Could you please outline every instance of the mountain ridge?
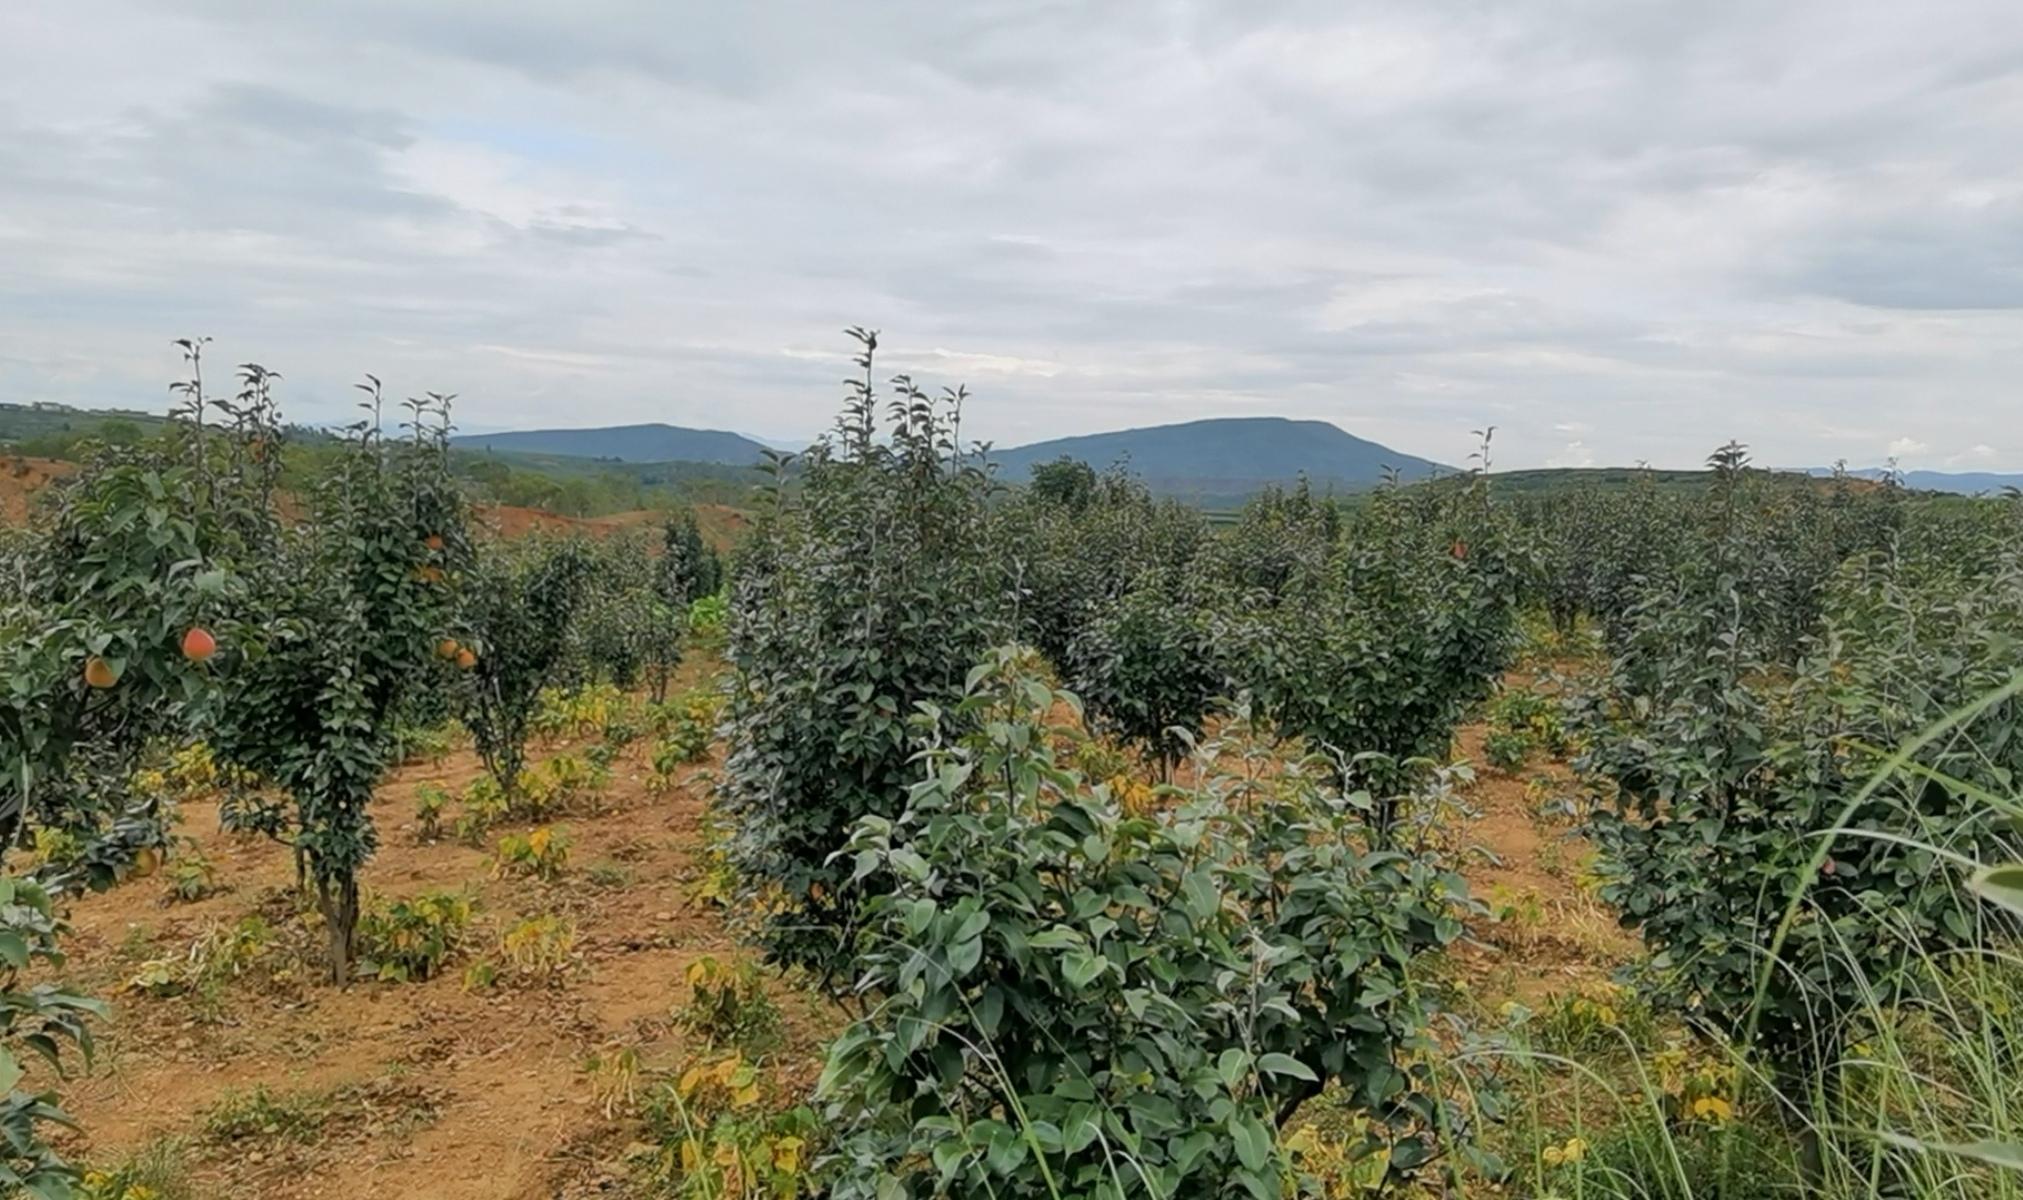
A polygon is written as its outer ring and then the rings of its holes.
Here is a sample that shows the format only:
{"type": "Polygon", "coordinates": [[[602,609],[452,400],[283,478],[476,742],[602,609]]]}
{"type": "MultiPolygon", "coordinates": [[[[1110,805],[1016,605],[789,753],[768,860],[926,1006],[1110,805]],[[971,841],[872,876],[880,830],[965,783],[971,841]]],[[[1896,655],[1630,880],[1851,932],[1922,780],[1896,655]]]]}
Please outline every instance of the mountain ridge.
{"type": "Polygon", "coordinates": [[[722,430],[699,429],[660,423],[643,423],[630,425],[522,430],[460,435],[451,438],[451,446],[458,450],[535,454],[637,463],[679,461],[748,467],[762,460],[767,449],[765,444],[740,434],[722,430]]]}
{"type": "Polygon", "coordinates": [[[1389,468],[1408,480],[1452,472],[1452,468],[1354,435],[1327,421],[1271,416],[1214,418],[1059,438],[991,451],[989,457],[1008,481],[1021,483],[1035,466],[1067,456],[1101,471],[1120,464],[1156,492],[1189,496],[1231,496],[1303,478],[1318,487],[1357,491],[1381,482],[1389,468]]]}

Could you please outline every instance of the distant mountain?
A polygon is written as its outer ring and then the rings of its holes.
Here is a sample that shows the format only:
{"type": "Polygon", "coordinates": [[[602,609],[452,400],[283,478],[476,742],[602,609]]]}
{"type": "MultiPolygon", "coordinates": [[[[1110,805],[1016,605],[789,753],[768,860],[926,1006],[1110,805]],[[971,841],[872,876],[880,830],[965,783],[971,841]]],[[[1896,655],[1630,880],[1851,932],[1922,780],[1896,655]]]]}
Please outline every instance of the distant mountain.
{"type": "Polygon", "coordinates": [[[1008,449],[992,449],[991,458],[1006,482],[1024,483],[1033,466],[1066,457],[1084,462],[1099,471],[1120,463],[1155,492],[1201,501],[1241,498],[1269,485],[1290,483],[1303,475],[1317,488],[1352,492],[1380,483],[1387,467],[1409,480],[1450,472],[1451,468],[1356,437],[1327,422],[1273,417],[1211,419],[1051,440],[1008,449]]]}
{"type": "Polygon", "coordinates": [[[464,435],[451,439],[457,449],[560,456],[628,462],[687,462],[747,466],[760,462],[766,449],[762,443],[732,432],[693,429],[658,423],[590,428],[534,430],[464,435]]]}
{"type": "MultiPolygon", "coordinates": [[[[1904,486],[1916,490],[1936,491],[1969,495],[1998,492],[2007,487],[2023,488],[2023,474],[1991,472],[1945,472],[1925,470],[1901,472],[1900,480],[1904,486]]],[[[1886,472],[1881,468],[1848,469],[1848,475],[1865,479],[1881,479],[1886,472]]],[[[1810,473],[1819,477],[1833,474],[1830,468],[1813,468],[1810,473]]]]}

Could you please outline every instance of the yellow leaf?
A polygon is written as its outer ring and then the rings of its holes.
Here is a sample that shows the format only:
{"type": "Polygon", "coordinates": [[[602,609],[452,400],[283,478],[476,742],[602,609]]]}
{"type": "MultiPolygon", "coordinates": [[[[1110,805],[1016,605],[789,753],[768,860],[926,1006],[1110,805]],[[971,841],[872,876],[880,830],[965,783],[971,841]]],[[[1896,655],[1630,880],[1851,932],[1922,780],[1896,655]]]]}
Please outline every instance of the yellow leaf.
{"type": "Polygon", "coordinates": [[[1715,1096],[1705,1096],[1694,1101],[1691,1108],[1692,1114],[1696,1117],[1718,1123],[1726,1122],[1733,1118],[1733,1109],[1726,1099],[1715,1096]]]}

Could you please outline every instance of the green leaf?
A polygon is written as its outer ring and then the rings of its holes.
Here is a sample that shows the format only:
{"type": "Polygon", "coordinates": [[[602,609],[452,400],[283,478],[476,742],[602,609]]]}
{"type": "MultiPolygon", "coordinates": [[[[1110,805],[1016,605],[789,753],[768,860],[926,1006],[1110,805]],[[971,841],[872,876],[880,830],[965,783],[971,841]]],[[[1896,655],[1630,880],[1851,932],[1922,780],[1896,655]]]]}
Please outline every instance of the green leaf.
{"type": "Polygon", "coordinates": [[[1255,1116],[1248,1112],[1238,1111],[1230,1115],[1226,1126],[1239,1159],[1245,1167],[1254,1172],[1262,1171],[1271,1159],[1272,1147],[1270,1136],[1255,1116]]]}
{"type": "Polygon", "coordinates": [[[1309,1082],[1318,1082],[1318,1077],[1314,1071],[1305,1064],[1287,1054],[1274,1052],[1261,1056],[1258,1061],[1260,1071],[1272,1074],[1290,1076],[1309,1082]]]}
{"type": "Polygon", "coordinates": [[[1063,975],[1069,983],[1078,988],[1085,987],[1100,976],[1108,965],[1107,960],[1086,950],[1078,949],[1069,952],[1064,958],[1063,975]]]}
{"type": "Polygon", "coordinates": [[[2023,864],[2007,863],[1983,868],[1970,878],[1969,887],[1984,900],[2023,916],[2023,864]]]}
{"type": "Polygon", "coordinates": [[[1922,1153],[1935,1153],[1964,1158],[2013,1171],[2023,1173],[2023,1145],[1985,1140],[1966,1143],[1942,1143],[1928,1142],[1902,1135],[1884,1132],[1880,1135],[1881,1140],[1903,1148],[1922,1153]]]}

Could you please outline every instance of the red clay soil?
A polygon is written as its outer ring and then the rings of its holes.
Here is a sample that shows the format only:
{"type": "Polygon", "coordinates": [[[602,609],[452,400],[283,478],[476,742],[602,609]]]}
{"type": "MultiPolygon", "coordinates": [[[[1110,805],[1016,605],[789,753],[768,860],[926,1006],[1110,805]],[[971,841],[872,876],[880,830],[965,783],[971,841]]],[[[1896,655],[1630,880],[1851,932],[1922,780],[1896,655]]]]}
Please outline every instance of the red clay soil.
{"type": "Polygon", "coordinates": [[[11,455],[0,455],[0,526],[19,526],[27,524],[34,496],[55,480],[67,477],[76,471],[75,464],[62,461],[11,455]]]}
{"type": "MultiPolygon", "coordinates": [[[[503,505],[480,505],[474,510],[479,526],[511,539],[534,532],[581,533],[600,538],[621,530],[659,525],[665,514],[654,510],[637,510],[589,518],[568,517],[536,509],[503,505]]],[[[22,526],[28,522],[35,496],[53,481],[76,473],[76,463],[0,454],[0,526],[22,526]]],[[[751,519],[739,509],[717,504],[693,505],[704,540],[720,552],[733,548],[750,529],[751,519]]],[[[283,496],[283,517],[298,520],[300,515],[289,497],[283,496]]]]}
{"type": "MultiPolygon", "coordinates": [[[[495,954],[499,932],[523,916],[557,913],[576,923],[582,964],[561,986],[466,991],[460,962],[427,983],[325,985],[306,962],[277,980],[251,977],[226,984],[213,1010],[188,997],[157,999],[120,990],[143,960],[182,954],[205,930],[230,926],[254,911],[284,921],[294,865],[284,847],[220,832],[214,804],[188,804],[181,833],[194,839],[231,890],[196,903],[167,906],[158,881],[136,881],[76,905],[70,978],[116,1003],[92,1073],[64,1088],[66,1106],[88,1133],[67,1148],[86,1161],[107,1164],[160,1139],[179,1140],[197,1194],[300,1198],[376,1196],[479,1200],[610,1194],[624,1171],[623,1152],[637,1126],[604,1115],[584,1062],[602,1048],[631,1047],[649,1069],[672,1069],[692,1050],[670,1016],[687,994],[685,969],[705,953],[730,961],[741,954],[720,910],[696,900],[701,820],[713,759],[685,772],[681,787],[658,797],[647,790],[641,745],[615,765],[601,815],[558,818],[573,840],[569,871],[553,884],[493,877],[491,846],[513,826],[492,831],[481,850],[447,839],[419,844],[410,825],[416,788],[428,782],[457,792],[482,772],[470,750],[400,770],[378,795],[381,848],[363,875],[368,894],[397,899],[430,890],[468,888],[479,900],[472,958],[495,954]],[[334,1098],[332,1114],[313,1135],[222,1141],[204,1130],[208,1111],[257,1087],[276,1097],[334,1098]]],[[[832,1009],[767,976],[790,1033],[774,1065],[791,1080],[810,1082],[820,1042],[841,1026],[832,1009]]]]}
{"type": "MultiPolygon", "coordinates": [[[[627,529],[657,527],[667,514],[654,510],[636,510],[589,518],[570,517],[527,507],[504,505],[482,505],[473,510],[478,526],[510,540],[534,533],[581,533],[599,539],[627,529]]],[[[734,547],[750,528],[750,518],[739,510],[721,505],[705,504],[694,506],[700,529],[706,542],[720,552],[734,547]]]]}

